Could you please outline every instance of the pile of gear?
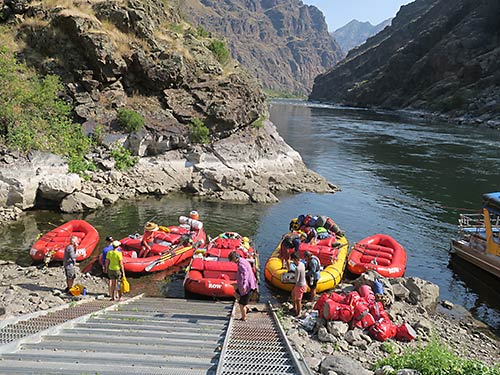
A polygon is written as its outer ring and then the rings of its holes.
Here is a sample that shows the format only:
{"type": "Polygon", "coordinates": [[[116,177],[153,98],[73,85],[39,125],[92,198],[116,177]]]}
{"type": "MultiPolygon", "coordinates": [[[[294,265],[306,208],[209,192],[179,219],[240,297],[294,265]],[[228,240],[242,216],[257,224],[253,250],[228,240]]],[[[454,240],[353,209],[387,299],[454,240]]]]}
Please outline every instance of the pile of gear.
{"type": "Polygon", "coordinates": [[[339,226],[329,217],[325,216],[314,216],[310,214],[306,215],[301,214],[297,217],[292,219],[289,224],[289,231],[301,232],[306,234],[306,236],[310,236],[313,231],[317,238],[321,239],[330,235],[338,236],[344,236],[345,232],[341,230],[339,226]]]}
{"type": "MultiPolygon", "coordinates": [[[[383,304],[378,296],[382,296],[383,292],[375,294],[370,285],[361,285],[357,291],[352,291],[346,294],[341,294],[333,292],[331,294],[325,293],[321,296],[314,306],[314,310],[318,310],[320,316],[327,320],[339,320],[350,324],[351,329],[358,328],[366,330],[373,339],[380,341],[384,341],[391,338],[401,341],[413,341],[416,337],[416,332],[408,323],[404,323],[398,326],[393,323],[384,308],[383,304]]],[[[376,292],[380,292],[380,284],[376,283],[374,285],[376,292]]]]}

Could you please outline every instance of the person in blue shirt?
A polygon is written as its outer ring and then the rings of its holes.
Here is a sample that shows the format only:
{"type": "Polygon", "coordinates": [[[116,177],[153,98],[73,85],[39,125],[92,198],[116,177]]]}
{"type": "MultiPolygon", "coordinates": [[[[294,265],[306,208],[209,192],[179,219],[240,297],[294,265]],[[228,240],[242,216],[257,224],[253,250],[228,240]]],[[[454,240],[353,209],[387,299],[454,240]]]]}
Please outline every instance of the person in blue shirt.
{"type": "Polygon", "coordinates": [[[107,242],[107,246],[105,246],[102,250],[101,264],[103,271],[104,273],[105,271],[105,264],[106,258],[108,251],[112,250],[113,249],[113,245],[112,244],[114,240],[112,236],[107,236],[105,240],[107,242]]]}

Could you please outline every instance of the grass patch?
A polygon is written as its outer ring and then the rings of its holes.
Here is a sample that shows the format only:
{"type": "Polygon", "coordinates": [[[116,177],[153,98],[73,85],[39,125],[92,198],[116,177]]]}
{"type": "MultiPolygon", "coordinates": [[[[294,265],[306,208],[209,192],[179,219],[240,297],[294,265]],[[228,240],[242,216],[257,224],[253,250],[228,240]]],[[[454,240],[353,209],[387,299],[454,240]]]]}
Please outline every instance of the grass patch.
{"type": "Polygon", "coordinates": [[[500,375],[500,366],[490,367],[476,360],[468,360],[455,355],[446,345],[434,338],[426,346],[420,345],[416,348],[409,348],[401,355],[397,355],[393,354],[386,358],[376,362],[374,369],[380,368],[385,365],[389,365],[397,371],[404,368],[417,370],[423,375],[500,375]]]}

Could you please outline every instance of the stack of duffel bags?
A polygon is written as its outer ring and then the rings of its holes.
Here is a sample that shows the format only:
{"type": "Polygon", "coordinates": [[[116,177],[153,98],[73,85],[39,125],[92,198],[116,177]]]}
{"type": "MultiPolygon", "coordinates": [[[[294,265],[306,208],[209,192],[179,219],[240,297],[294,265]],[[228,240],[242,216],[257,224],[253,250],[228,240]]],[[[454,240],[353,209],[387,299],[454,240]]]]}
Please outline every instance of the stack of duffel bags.
{"type": "Polygon", "coordinates": [[[383,341],[393,338],[400,341],[413,341],[416,337],[416,333],[412,327],[406,322],[397,327],[391,320],[382,303],[376,298],[371,286],[367,285],[361,285],[357,291],[352,291],[347,294],[341,294],[333,292],[330,294],[324,293],[315,304],[314,309],[318,311],[320,316],[327,320],[339,320],[350,324],[351,329],[358,328],[366,330],[373,339],[384,342],[383,341]]]}
{"type": "Polygon", "coordinates": [[[339,226],[328,216],[314,216],[309,214],[307,215],[301,215],[291,220],[289,228],[290,231],[300,231],[305,233],[309,238],[313,230],[319,239],[323,239],[327,237],[333,236],[337,237],[345,235],[345,232],[341,230],[339,226]]]}

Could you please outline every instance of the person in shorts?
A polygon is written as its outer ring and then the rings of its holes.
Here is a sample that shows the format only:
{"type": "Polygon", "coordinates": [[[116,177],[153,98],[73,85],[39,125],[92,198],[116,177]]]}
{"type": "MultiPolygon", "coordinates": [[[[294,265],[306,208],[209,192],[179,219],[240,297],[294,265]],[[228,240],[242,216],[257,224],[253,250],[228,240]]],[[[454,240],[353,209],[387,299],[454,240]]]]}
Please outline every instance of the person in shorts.
{"type": "Polygon", "coordinates": [[[239,304],[241,315],[241,320],[246,321],[247,319],[248,305],[250,297],[253,291],[257,289],[257,282],[252,266],[248,260],[241,257],[239,253],[233,250],[228,256],[229,261],[237,263],[238,267],[237,272],[237,288],[235,292],[239,304]]]}
{"type": "Polygon", "coordinates": [[[76,249],[79,242],[77,236],[71,236],[69,245],[66,246],[64,253],[63,262],[63,266],[65,271],[66,281],[66,287],[64,291],[69,294],[69,291],[73,286],[76,275],[75,267],[76,261],[76,249]]]}
{"type": "Polygon", "coordinates": [[[296,265],[295,272],[295,285],[291,293],[292,300],[296,315],[296,317],[300,317],[301,313],[302,303],[302,298],[307,289],[307,286],[305,276],[305,266],[303,262],[302,263],[299,256],[296,252],[291,254],[291,261],[296,265]]]}
{"type": "Polygon", "coordinates": [[[106,257],[105,268],[109,278],[109,292],[110,300],[114,301],[117,295],[119,301],[121,298],[121,292],[118,287],[118,281],[125,275],[123,263],[123,257],[120,249],[121,243],[118,241],[113,241],[112,245],[113,249],[107,253],[106,257]]]}

